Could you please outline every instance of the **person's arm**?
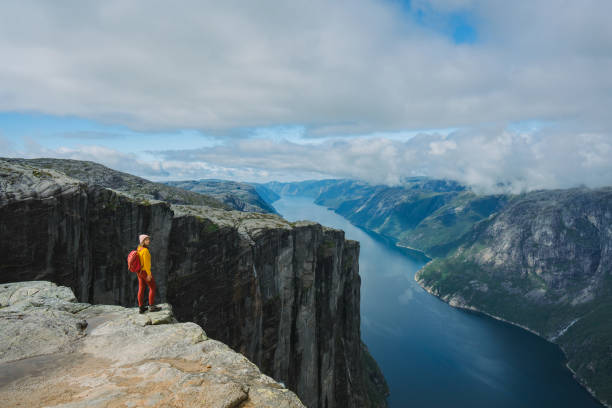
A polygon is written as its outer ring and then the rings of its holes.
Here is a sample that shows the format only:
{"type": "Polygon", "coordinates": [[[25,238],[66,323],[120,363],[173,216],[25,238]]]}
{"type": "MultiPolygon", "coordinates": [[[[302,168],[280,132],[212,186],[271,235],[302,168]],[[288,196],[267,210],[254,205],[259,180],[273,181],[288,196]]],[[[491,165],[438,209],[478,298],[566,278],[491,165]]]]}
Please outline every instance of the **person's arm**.
{"type": "Polygon", "coordinates": [[[145,247],[142,251],[142,269],[146,271],[147,275],[147,279],[148,278],[152,276],[151,269],[151,258],[149,250],[145,247]]]}

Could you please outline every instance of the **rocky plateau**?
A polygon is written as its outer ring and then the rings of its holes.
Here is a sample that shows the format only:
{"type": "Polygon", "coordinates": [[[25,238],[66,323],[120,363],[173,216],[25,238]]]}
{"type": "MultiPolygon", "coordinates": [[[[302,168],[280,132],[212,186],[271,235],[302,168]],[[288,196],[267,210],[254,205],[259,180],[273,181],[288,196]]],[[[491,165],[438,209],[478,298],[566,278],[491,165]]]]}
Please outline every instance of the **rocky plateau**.
{"type": "Polygon", "coordinates": [[[163,304],[161,311],[140,315],[137,308],[79,303],[71,290],[45,281],[0,284],[0,396],[3,406],[20,407],[40,406],[69,408],[88,407],[207,407],[230,408],[265,407],[300,408],[305,407],[293,392],[259,371],[257,366],[222,343],[209,338],[201,327],[193,323],[178,323],[169,304],[163,304]]]}

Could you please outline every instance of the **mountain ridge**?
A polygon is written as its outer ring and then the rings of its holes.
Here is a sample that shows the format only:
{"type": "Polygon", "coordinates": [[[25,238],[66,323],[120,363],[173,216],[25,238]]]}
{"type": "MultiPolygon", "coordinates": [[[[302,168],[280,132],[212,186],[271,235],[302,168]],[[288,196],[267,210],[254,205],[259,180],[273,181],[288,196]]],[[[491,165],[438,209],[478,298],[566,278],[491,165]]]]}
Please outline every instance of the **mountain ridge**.
{"type": "MultiPolygon", "coordinates": [[[[398,245],[425,252],[432,260],[414,276],[422,287],[453,306],[478,311],[525,328],[560,346],[568,360],[568,368],[573,371],[577,380],[602,402],[610,406],[612,395],[612,356],[608,347],[612,342],[612,236],[612,187],[540,190],[514,195],[479,195],[466,189],[450,189],[438,192],[408,184],[402,187],[373,186],[359,181],[338,180],[334,183],[327,180],[319,185],[309,181],[307,192],[320,204],[332,209],[356,225],[390,238],[398,245]]],[[[279,184],[266,185],[274,190],[300,194],[300,184],[286,185],[279,184]]]]}
{"type": "Polygon", "coordinates": [[[239,211],[269,213],[276,214],[275,209],[269,205],[267,201],[262,198],[257,190],[257,187],[249,184],[226,180],[208,179],[202,179],[198,180],[170,181],[163,183],[171,186],[213,197],[234,209],[239,211]]]}

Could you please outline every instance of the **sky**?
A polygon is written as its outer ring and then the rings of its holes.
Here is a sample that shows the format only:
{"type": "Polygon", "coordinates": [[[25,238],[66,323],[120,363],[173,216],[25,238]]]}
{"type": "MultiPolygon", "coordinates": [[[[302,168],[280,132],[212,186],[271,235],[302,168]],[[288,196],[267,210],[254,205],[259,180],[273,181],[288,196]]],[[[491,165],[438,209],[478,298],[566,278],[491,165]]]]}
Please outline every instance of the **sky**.
{"type": "Polygon", "coordinates": [[[332,178],[352,178],[391,185],[399,185],[404,178],[418,175],[453,179],[487,192],[505,189],[515,192],[542,188],[595,187],[612,185],[612,36],[612,2],[605,0],[568,1],[564,0],[471,0],[235,1],[215,2],[187,0],[172,4],[159,0],[86,2],[75,0],[23,1],[0,4],[0,157],[55,157],[94,161],[153,180],[216,178],[258,182],[332,178]]]}

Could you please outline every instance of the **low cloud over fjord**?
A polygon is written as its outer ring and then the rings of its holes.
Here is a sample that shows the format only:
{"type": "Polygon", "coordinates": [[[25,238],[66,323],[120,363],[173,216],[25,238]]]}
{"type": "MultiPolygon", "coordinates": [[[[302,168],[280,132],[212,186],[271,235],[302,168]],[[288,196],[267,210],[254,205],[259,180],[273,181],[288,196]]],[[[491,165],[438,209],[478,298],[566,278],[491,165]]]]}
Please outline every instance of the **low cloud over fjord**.
{"type": "MultiPolygon", "coordinates": [[[[361,179],[376,184],[397,185],[405,177],[420,175],[457,180],[483,192],[513,191],[518,192],[544,188],[565,188],[583,185],[595,187],[609,184],[612,179],[612,163],[607,159],[612,152],[612,141],[607,135],[594,133],[562,133],[555,129],[546,129],[534,132],[522,132],[499,128],[484,128],[452,132],[448,135],[421,133],[406,141],[370,137],[334,139],[316,144],[302,144],[288,141],[234,140],[223,146],[193,150],[155,152],[163,162],[173,162],[175,170],[193,168],[196,163],[205,163],[223,168],[248,169],[261,176],[264,171],[266,179],[287,179],[287,174],[293,174],[300,178],[337,177],[361,179]]],[[[172,166],[164,168],[171,173],[175,171],[172,166]]]]}

